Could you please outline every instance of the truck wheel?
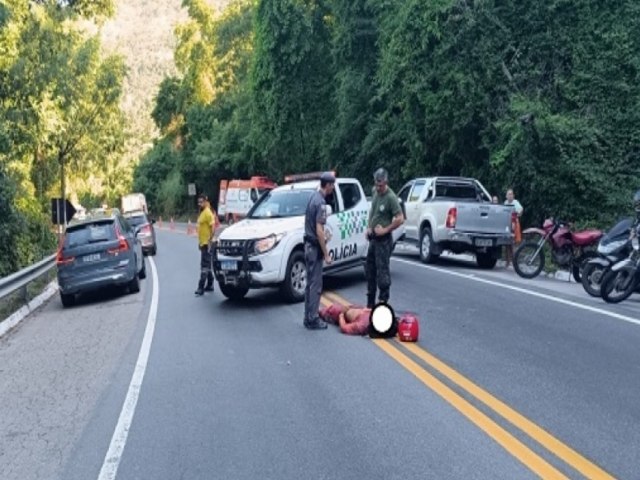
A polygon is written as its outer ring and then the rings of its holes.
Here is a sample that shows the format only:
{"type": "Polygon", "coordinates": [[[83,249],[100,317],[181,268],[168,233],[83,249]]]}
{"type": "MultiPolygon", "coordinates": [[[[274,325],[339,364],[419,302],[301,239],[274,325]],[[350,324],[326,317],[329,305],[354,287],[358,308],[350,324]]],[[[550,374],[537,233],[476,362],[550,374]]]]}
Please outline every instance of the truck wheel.
{"type": "Polygon", "coordinates": [[[420,252],[420,260],[424,263],[431,263],[439,256],[433,253],[433,249],[434,245],[431,230],[429,227],[426,227],[421,231],[419,248],[420,252]]]}
{"type": "Polygon", "coordinates": [[[225,297],[233,301],[237,301],[241,300],[245,297],[248,292],[249,288],[247,287],[241,287],[224,283],[219,281],[218,283],[221,291],[225,297]]]}
{"type": "Polygon", "coordinates": [[[138,293],[140,290],[140,284],[139,279],[137,273],[127,286],[128,286],[129,293],[138,293]]]}
{"type": "Polygon", "coordinates": [[[479,268],[486,269],[493,269],[497,263],[497,259],[490,250],[489,252],[483,253],[480,252],[476,254],[476,261],[479,268]]]}
{"type": "Polygon", "coordinates": [[[139,279],[145,279],[147,275],[146,268],[146,262],[144,256],[143,257],[143,263],[141,271],[139,273],[139,279]]]}
{"type": "Polygon", "coordinates": [[[304,254],[301,250],[296,250],[291,255],[288,261],[286,271],[286,276],[281,288],[282,294],[288,302],[295,303],[303,301],[305,296],[306,280],[306,266],[304,254]]]}

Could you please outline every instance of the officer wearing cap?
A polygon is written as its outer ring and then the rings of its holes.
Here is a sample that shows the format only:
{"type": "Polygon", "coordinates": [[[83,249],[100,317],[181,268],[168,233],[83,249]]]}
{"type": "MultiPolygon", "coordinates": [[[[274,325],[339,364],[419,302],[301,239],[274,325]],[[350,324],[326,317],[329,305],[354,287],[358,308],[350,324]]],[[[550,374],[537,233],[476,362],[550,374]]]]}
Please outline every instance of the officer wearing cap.
{"type": "Polygon", "coordinates": [[[375,187],[368,220],[367,237],[370,241],[366,262],[366,270],[368,286],[367,299],[367,308],[374,308],[376,301],[376,293],[379,288],[379,302],[389,302],[391,280],[390,275],[390,259],[393,247],[392,232],[404,223],[404,217],[397,196],[388,186],[388,173],[384,168],[380,168],[374,174],[375,187]]]}
{"type": "Polygon", "coordinates": [[[322,283],[323,261],[330,265],[331,259],[327,248],[324,227],[326,220],[326,197],[332,194],[335,186],[335,177],[330,172],[321,174],[319,190],[314,193],[308,203],[305,216],[304,250],[307,274],[306,279],[304,327],[313,330],[327,329],[327,324],[321,320],[318,313],[322,291],[322,283]]]}

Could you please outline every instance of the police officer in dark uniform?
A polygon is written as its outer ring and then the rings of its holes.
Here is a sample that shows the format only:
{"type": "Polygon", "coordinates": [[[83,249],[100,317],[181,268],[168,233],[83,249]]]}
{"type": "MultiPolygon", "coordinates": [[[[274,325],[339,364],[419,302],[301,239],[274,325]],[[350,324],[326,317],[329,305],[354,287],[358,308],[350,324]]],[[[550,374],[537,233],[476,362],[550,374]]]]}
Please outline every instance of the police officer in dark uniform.
{"type": "Polygon", "coordinates": [[[374,174],[375,189],[370,211],[366,235],[370,242],[366,262],[366,269],[368,285],[367,298],[367,308],[374,308],[376,301],[376,293],[379,288],[379,301],[385,303],[389,302],[391,281],[390,272],[390,259],[393,248],[392,232],[404,223],[404,217],[397,196],[388,186],[388,172],[381,167],[374,174]]]}
{"type": "Polygon", "coordinates": [[[306,281],[304,327],[313,330],[327,329],[327,324],[319,318],[319,308],[322,291],[322,283],[323,261],[330,265],[331,261],[326,244],[324,228],[326,221],[326,203],[325,198],[333,193],[336,178],[330,173],[323,173],[320,179],[320,188],[312,196],[307,206],[305,218],[304,250],[307,272],[306,281]]]}

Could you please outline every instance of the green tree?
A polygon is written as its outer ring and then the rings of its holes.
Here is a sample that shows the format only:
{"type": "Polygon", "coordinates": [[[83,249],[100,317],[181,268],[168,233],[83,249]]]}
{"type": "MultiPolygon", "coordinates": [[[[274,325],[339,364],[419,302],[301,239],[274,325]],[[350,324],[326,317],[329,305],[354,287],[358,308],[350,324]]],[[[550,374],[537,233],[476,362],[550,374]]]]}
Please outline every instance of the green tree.
{"type": "Polygon", "coordinates": [[[255,54],[251,76],[254,112],[252,139],[261,161],[260,168],[280,176],[283,172],[322,168],[323,150],[323,133],[333,117],[333,84],[328,80],[334,77],[333,64],[331,57],[330,16],[329,6],[322,0],[299,2],[291,0],[261,0],[257,6],[255,32],[255,54]]]}
{"type": "Polygon", "coordinates": [[[123,151],[125,120],[119,108],[120,93],[124,70],[122,60],[117,56],[103,57],[98,37],[90,35],[80,28],[78,21],[90,19],[100,22],[113,11],[113,2],[103,0],[93,2],[79,1],[59,2],[53,1],[27,2],[16,0],[3,0],[0,10],[0,162],[13,188],[8,190],[4,199],[11,202],[22,221],[15,223],[9,215],[3,222],[15,224],[3,230],[10,233],[18,260],[10,268],[16,268],[37,259],[41,254],[51,252],[53,238],[48,223],[49,197],[62,193],[66,199],[67,182],[82,183],[92,175],[106,187],[107,196],[115,197],[127,182],[117,167],[123,151]]]}

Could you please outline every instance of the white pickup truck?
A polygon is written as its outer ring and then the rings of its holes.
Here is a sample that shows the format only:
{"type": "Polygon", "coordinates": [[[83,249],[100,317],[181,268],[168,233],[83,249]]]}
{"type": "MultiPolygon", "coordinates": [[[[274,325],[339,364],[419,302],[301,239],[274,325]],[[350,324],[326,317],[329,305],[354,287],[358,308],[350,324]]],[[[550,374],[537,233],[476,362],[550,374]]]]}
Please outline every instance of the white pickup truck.
{"type": "Polygon", "coordinates": [[[458,254],[468,252],[475,254],[478,266],[489,269],[494,267],[500,255],[502,246],[511,244],[513,240],[512,224],[515,213],[513,207],[493,204],[490,195],[480,182],[472,178],[456,177],[431,177],[413,179],[403,186],[398,195],[406,218],[404,241],[418,246],[421,260],[425,263],[430,263],[445,250],[458,254]]]}
{"type": "MultiPolygon", "coordinates": [[[[214,273],[223,294],[233,300],[242,299],[251,288],[279,287],[285,298],[292,303],[304,300],[306,281],[306,271],[303,246],[304,226],[306,206],[311,196],[319,187],[319,180],[297,181],[280,186],[263,194],[243,220],[228,227],[220,234],[213,252],[214,273]]],[[[325,230],[329,236],[328,247],[332,261],[331,265],[325,265],[324,273],[333,273],[365,265],[368,243],[365,235],[370,205],[358,179],[337,177],[335,192],[327,203],[328,214],[325,230]]],[[[403,234],[403,226],[393,232],[394,242],[403,234]]]]}

